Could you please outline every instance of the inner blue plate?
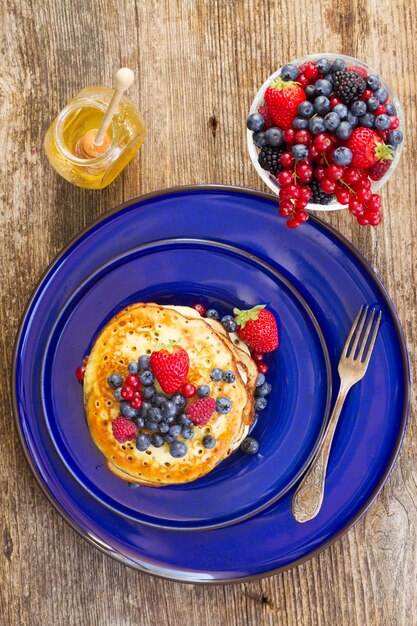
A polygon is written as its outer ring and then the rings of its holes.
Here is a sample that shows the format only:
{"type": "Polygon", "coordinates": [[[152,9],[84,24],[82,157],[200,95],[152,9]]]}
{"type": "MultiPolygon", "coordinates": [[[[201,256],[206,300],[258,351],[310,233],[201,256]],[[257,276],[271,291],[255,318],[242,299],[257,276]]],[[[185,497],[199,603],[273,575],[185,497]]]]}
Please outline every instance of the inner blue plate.
{"type": "MultiPolygon", "coordinates": [[[[29,463],[40,485],[53,504],[74,528],[101,550],[126,564],[162,577],[191,582],[219,582],[245,580],[275,572],[307,559],[337,539],[361,516],[381,489],[396,459],[405,429],[408,410],[409,372],[404,338],[393,306],[380,282],[371,269],[347,241],[315,217],[296,231],[290,231],[277,215],[277,199],[269,195],[242,189],[211,186],[168,190],[133,200],[103,217],[70,243],[44,275],[26,311],[16,344],[13,389],[17,430],[29,463]],[[325,338],[333,369],[333,380],[337,381],[336,366],[348,331],[360,304],[378,305],[382,312],[382,323],[366,377],[352,389],[342,413],[329,462],[324,502],[320,514],[311,522],[299,525],[291,515],[292,489],[269,507],[244,521],[214,530],[182,531],[163,529],[139,523],[115,512],[90,493],[72,473],[51,439],[42,406],[42,365],[52,329],[60,313],[83,283],[103,265],[141,245],[163,239],[195,237],[234,246],[259,258],[278,270],[304,297],[318,322],[325,338]]],[[[76,347],[81,355],[86,346],[80,345],[76,347]]]]}
{"type": "Polygon", "coordinates": [[[53,440],[65,464],[79,481],[104,504],[121,514],[145,523],[176,528],[218,527],[246,517],[263,508],[285,493],[299,477],[314,451],[326,420],[331,389],[329,359],[321,333],[302,297],[279,272],[253,256],[230,246],[198,240],[168,240],[130,250],[94,272],[69,300],[57,316],[47,346],[41,374],[44,415],[53,440]],[[156,302],[164,304],[191,305],[197,301],[216,307],[223,316],[235,307],[243,309],[265,302],[279,321],[280,348],[269,356],[268,380],[274,385],[267,406],[254,426],[253,434],[261,443],[258,456],[246,456],[238,450],[203,478],[188,484],[161,488],[141,486],[135,490],[105,469],[103,456],[94,444],[87,426],[82,403],[82,390],[72,373],[88,352],[97,334],[115,313],[133,302],[156,302]]]}

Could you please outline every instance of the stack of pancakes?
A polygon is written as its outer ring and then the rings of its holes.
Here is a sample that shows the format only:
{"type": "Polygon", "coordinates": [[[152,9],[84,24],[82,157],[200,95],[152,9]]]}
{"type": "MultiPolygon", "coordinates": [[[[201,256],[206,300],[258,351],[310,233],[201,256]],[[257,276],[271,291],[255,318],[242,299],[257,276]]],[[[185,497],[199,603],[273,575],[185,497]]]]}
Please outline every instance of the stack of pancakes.
{"type": "MultiPolygon", "coordinates": [[[[147,303],[137,303],[128,307],[116,315],[104,328],[95,342],[87,363],[84,381],[84,402],[89,428],[94,441],[106,458],[107,466],[114,474],[127,481],[147,485],[158,486],[190,482],[208,473],[237,447],[247,435],[253,416],[254,394],[257,376],[257,368],[246,345],[235,334],[228,334],[220,323],[212,319],[203,318],[194,309],[187,307],[165,306],[147,303]],[[128,374],[128,364],[145,354],[149,354],[156,349],[158,344],[166,344],[171,340],[177,341],[189,354],[190,364],[187,381],[196,386],[210,384],[212,398],[227,397],[232,401],[232,410],[226,414],[215,413],[209,422],[203,427],[194,427],[195,435],[193,439],[185,441],[189,450],[183,458],[173,458],[166,443],[160,449],[152,446],[144,452],[137,450],[134,439],[122,445],[113,437],[111,421],[119,415],[120,408],[107,381],[109,375],[117,371],[124,379],[128,374]],[[234,383],[210,381],[210,373],[213,368],[233,371],[236,378],[234,383]],[[202,439],[207,433],[215,436],[216,444],[213,449],[206,449],[202,444],[202,439]]],[[[155,381],[156,389],[160,391],[159,384],[155,381]]]]}

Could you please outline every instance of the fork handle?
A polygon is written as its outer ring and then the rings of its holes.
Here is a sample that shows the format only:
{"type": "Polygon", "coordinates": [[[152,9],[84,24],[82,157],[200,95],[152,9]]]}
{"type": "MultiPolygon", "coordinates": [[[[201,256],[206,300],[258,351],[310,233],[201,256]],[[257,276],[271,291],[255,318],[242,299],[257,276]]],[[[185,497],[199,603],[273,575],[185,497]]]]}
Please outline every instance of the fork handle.
{"type": "Polygon", "coordinates": [[[306,522],[316,517],[320,510],[322,505],[327,467],[333,438],[344,402],[352,385],[341,383],[338,395],[331,415],[322,440],[317,450],[311,465],[296,491],[293,497],[292,504],[292,511],[296,520],[301,523],[306,522]]]}

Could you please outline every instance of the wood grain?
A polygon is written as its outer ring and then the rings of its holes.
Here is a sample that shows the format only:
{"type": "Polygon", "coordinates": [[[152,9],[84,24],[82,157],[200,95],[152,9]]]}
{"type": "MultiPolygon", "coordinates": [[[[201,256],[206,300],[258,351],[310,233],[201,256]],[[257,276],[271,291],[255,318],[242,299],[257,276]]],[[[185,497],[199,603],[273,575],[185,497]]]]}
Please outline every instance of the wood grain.
{"type": "Polygon", "coordinates": [[[361,521],[344,538],[318,557],[288,572],[259,582],[221,587],[193,587],[158,580],[127,569],[91,547],[66,525],[41,493],[24,460],[12,424],[9,382],[13,342],[23,308],[42,271],[69,239],[98,216],[125,199],[168,185],[211,182],[237,184],[264,189],[248,159],[245,146],[244,118],[254,94],[267,75],[282,62],[313,51],[337,51],[368,60],[396,87],[406,112],[407,145],[398,171],[383,193],[385,220],[376,231],[357,227],[346,212],[325,215],[371,262],[392,296],[404,327],[413,363],[416,349],[416,155],[416,0],[289,1],[255,0],[164,0],[143,2],[128,0],[3,0],[0,138],[1,160],[1,356],[0,491],[1,496],[0,623],[13,626],[180,625],[315,625],[405,626],[417,624],[417,478],[417,428],[412,415],[399,461],[381,495],[361,521]],[[109,84],[114,71],[123,64],[137,69],[139,78],[129,94],[141,106],[149,136],[139,156],[109,188],[99,193],[74,188],[58,177],[48,164],[41,145],[48,126],[58,111],[84,84],[109,84]]]}

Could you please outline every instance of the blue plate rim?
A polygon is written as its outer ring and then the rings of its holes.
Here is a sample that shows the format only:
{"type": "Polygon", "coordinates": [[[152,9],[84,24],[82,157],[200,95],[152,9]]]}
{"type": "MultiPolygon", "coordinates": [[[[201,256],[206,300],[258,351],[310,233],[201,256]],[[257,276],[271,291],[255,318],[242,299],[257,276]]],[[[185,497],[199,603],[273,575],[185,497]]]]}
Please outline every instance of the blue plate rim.
{"type": "Polygon", "coordinates": [[[325,550],[332,545],[352,528],[366,512],[377,497],[393,469],[403,442],[408,420],[410,401],[410,366],[404,334],[400,320],[387,291],[375,271],[353,244],[333,227],[311,213],[309,218],[342,243],[351,253],[373,282],[377,284],[385,304],[389,310],[397,333],[401,340],[400,348],[405,377],[404,399],[400,430],[393,451],[379,482],[370,496],[357,513],[336,533],[326,542],[302,557],[284,566],[265,572],[248,576],[222,580],[188,581],[166,573],[150,572],[144,567],[115,551],[101,540],[83,531],[56,500],[43,480],[26,446],[23,432],[21,428],[16,390],[18,352],[27,316],[36,298],[36,294],[56,262],[79,240],[88,234],[92,229],[133,205],[157,197],[175,193],[200,192],[208,191],[246,194],[278,203],[276,196],[256,189],[239,186],[213,184],[185,185],[159,189],[136,197],[118,205],[99,217],[74,236],[60,251],[48,266],[33,289],[32,294],[24,311],[18,329],[14,346],[11,372],[12,404],[14,421],[20,444],[27,462],[40,488],[51,504],[69,525],[84,539],[108,556],[138,571],[144,572],[165,580],[173,580],[184,584],[213,585],[233,584],[257,580],[284,572],[304,563],[325,550]]]}
{"type": "MultiPolygon", "coordinates": [[[[271,506],[284,496],[302,477],[313,458],[322,439],[329,418],[333,388],[333,380],[330,357],[325,338],[318,322],[310,306],[296,287],[277,269],[256,255],[237,246],[217,241],[194,237],[177,237],[147,242],[129,250],[129,254],[135,253],[140,250],[145,250],[169,243],[183,245],[187,247],[193,244],[204,244],[217,248],[224,249],[234,254],[244,256],[262,266],[281,281],[294,296],[305,311],[316,332],[322,351],[326,369],[327,386],[326,391],[326,403],[321,427],[313,447],[310,453],[297,473],[276,495],[266,502],[245,514],[217,524],[194,524],[190,526],[172,526],[136,518],[118,510],[102,500],[95,494],[79,479],[63,457],[51,431],[49,421],[45,419],[47,429],[51,440],[62,462],[77,482],[102,504],[114,512],[132,521],[156,528],[169,530],[175,532],[195,532],[203,530],[215,530],[236,524],[247,520],[271,506]]],[[[71,295],[69,299],[57,314],[57,319],[71,300],[77,296],[89,282],[104,270],[126,255],[122,253],[113,257],[98,267],[85,278],[71,295]]],[[[54,325],[49,332],[42,360],[42,374],[43,372],[51,337],[55,331],[56,325],[54,325]]],[[[65,252],[64,250],[51,265],[51,269],[65,252]]],[[[44,399],[42,400],[43,409],[45,413],[44,399]]]]}

